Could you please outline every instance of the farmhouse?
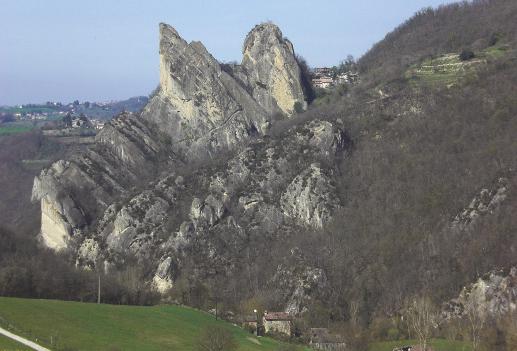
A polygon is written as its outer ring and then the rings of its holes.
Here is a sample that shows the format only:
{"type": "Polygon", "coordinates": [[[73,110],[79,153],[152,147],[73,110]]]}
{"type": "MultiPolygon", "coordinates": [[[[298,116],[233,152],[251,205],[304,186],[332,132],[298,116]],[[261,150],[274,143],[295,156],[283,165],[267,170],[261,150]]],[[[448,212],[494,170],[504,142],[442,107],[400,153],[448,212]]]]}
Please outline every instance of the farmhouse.
{"type": "Polygon", "coordinates": [[[265,333],[274,332],[282,333],[291,336],[291,317],[288,313],[282,312],[265,312],[263,318],[263,324],[265,333]]]}

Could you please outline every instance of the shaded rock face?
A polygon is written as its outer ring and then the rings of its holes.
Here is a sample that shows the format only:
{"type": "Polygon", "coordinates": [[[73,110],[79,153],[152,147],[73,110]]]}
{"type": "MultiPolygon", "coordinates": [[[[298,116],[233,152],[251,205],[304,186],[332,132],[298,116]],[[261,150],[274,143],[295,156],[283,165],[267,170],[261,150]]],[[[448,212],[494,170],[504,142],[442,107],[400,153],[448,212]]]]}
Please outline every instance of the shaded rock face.
{"type": "MultiPolygon", "coordinates": [[[[244,46],[243,64],[224,69],[199,42],[186,43],[171,26],[160,24],[160,89],[140,114],[123,113],[105,126],[87,152],[54,164],[34,179],[33,200],[42,203],[41,242],[56,250],[67,250],[75,256],[77,265],[91,267],[103,261],[105,267],[121,267],[128,256],[155,265],[155,274],[148,277],[158,291],[167,292],[188,261],[195,265],[200,278],[209,275],[212,267],[224,267],[225,274],[230,275],[251,264],[239,261],[252,242],[267,255],[273,245],[304,228],[322,228],[340,205],[334,193],[334,159],[348,148],[346,134],[339,126],[327,121],[317,120],[296,125],[280,137],[267,136],[275,113],[281,112],[286,118],[293,113],[295,103],[304,101],[297,64],[292,46],[273,24],[259,25],[250,32],[244,46]]],[[[323,283],[325,273],[319,268],[313,267],[306,271],[287,275],[293,282],[289,293],[291,310],[300,310],[313,285],[323,283]]]]}

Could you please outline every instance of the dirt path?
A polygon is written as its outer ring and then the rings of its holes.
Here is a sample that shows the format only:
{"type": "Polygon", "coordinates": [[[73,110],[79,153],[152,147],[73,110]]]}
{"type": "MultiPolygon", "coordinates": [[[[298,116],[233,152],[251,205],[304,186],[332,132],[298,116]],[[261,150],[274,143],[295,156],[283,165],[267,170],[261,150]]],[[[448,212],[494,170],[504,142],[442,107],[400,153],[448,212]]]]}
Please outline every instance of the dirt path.
{"type": "Polygon", "coordinates": [[[20,343],[33,349],[33,350],[40,351],[50,351],[50,350],[39,345],[29,340],[12,333],[2,328],[0,328],[0,334],[5,336],[20,343]]]}

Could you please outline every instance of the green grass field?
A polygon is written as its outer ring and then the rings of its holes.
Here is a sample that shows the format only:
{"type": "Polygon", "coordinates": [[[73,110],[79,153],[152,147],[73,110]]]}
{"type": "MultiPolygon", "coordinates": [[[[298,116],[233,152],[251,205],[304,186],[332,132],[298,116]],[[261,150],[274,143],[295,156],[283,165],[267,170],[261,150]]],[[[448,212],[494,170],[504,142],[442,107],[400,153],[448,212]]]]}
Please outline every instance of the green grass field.
{"type": "Polygon", "coordinates": [[[0,107],[0,112],[11,113],[19,113],[23,114],[30,113],[51,113],[56,111],[56,107],[50,107],[43,105],[37,105],[39,106],[34,106],[30,107],[26,106],[22,107],[16,106],[10,106],[0,107]]]}
{"type": "Polygon", "coordinates": [[[461,79],[471,75],[475,74],[475,68],[480,65],[487,64],[485,60],[480,58],[476,58],[466,62],[462,62],[457,54],[449,54],[433,59],[429,59],[420,64],[413,67],[406,73],[406,77],[414,84],[418,85],[441,86],[447,86],[455,84],[461,79]]]}
{"type": "MultiPolygon", "coordinates": [[[[141,351],[152,350],[195,350],[196,341],[200,332],[204,327],[218,324],[232,331],[239,345],[239,351],[277,350],[281,345],[278,341],[268,338],[256,338],[244,330],[226,322],[216,320],[212,315],[188,308],[176,306],[157,306],[149,307],[105,305],[49,300],[38,300],[0,297],[0,323],[4,328],[9,326],[10,331],[32,340],[38,339],[39,343],[54,350],[111,350],[137,350],[141,351]]],[[[0,350],[8,349],[6,344],[5,347],[0,340],[0,350]]]]}
{"type": "Polygon", "coordinates": [[[25,346],[14,341],[8,338],[1,335],[0,336],[0,351],[21,351],[32,350],[29,348],[25,347],[25,346]]]}
{"type": "MultiPolygon", "coordinates": [[[[433,339],[430,344],[431,349],[434,351],[471,351],[472,349],[470,343],[461,341],[453,341],[442,339],[433,339]]],[[[411,345],[416,345],[419,343],[414,340],[401,340],[397,341],[379,342],[370,344],[367,351],[392,351],[394,348],[411,345]]]]}
{"type": "Polygon", "coordinates": [[[410,67],[405,75],[412,85],[416,87],[423,85],[435,87],[446,86],[451,86],[459,83],[462,79],[476,77],[477,69],[492,61],[497,60],[505,56],[511,48],[505,45],[496,45],[475,53],[475,57],[470,60],[462,62],[457,54],[453,53],[426,60],[420,64],[410,67]]]}
{"type": "Polygon", "coordinates": [[[27,132],[33,129],[33,127],[31,126],[17,125],[8,125],[4,126],[0,125],[0,136],[3,136],[15,134],[27,132]]]}

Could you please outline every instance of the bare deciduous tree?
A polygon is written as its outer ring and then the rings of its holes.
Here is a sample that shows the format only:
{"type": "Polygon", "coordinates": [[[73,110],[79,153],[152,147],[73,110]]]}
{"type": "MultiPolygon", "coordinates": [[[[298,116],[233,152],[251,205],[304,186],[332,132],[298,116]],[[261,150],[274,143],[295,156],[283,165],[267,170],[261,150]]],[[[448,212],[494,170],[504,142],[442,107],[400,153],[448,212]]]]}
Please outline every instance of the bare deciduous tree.
{"type": "Polygon", "coordinates": [[[359,313],[360,305],[359,301],[355,300],[352,300],[349,305],[349,308],[350,322],[353,327],[357,326],[359,321],[359,313]]]}
{"type": "Polygon", "coordinates": [[[465,305],[465,314],[468,320],[473,351],[479,350],[480,343],[481,331],[482,331],[487,319],[486,307],[475,293],[471,293],[465,305]]]}
{"type": "Polygon", "coordinates": [[[421,351],[426,351],[427,349],[428,343],[432,335],[432,331],[437,325],[438,314],[434,304],[429,297],[423,297],[419,296],[419,297],[412,298],[407,301],[405,311],[405,315],[409,326],[418,340],[421,351]]]}
{"type": "Polygon", "coordinates": [[[219,326],[210,326],[205,328],[202,332],[197,346],[197,350],[202,351],[232,351],[237,349],[237,344],[231,332],[226,328],[219,326]]]}

